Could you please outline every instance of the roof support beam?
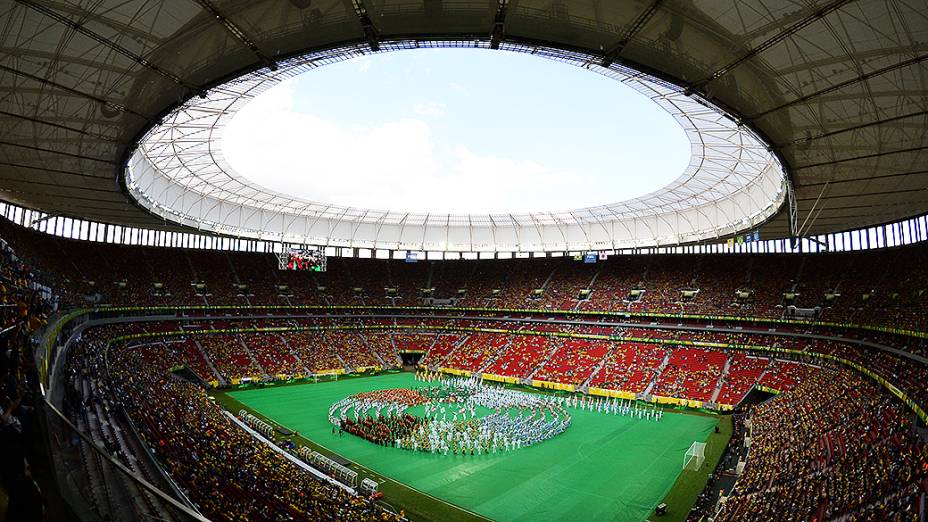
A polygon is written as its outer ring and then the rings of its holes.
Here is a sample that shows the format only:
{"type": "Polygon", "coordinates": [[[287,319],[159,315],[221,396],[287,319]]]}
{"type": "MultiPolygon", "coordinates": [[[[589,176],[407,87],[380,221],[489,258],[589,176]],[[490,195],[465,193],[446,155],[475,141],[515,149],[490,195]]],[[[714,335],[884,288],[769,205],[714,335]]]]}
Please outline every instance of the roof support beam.
{"type": "Polygon", "coordinates": [[[827,183],[829,184],[836,185],[844,183],[853,183],[864,182],[874,180],[881,180],[913,176],[921,176],[928,175],[928,170],[916,170],[914,171],[905,171],[882,175],[874,176],[849,178],[845,178],[821,182],[807,183],[803,184],[804,189],[805,188],[822,185],[827,183]]]}
{"type": "Polygon", "coordinates": [[[92,161],[109,164],[116,164],[112,160],[88,156],[51,149],[47,148],[0,140],[0,145],[31,150],[39,152],[62,155],[79,159],[92,161]]]}
{"type": "Polygon", "coordinates": [[[691,92],[700,89],[709,83],[723,76],[735,68],[751,58],[762,53],[778,44],[808,26],[847,4],[853,0],[833,0],[829,4],[817,10],[809,16],[791,25],[783,31],[766,40],[759,45],[728,64],[720,68],[704,79],[694,83],[687,89],[691,92]]]}
{"type": "Polygon", "coordinates": [[[276,62],[263,53],[254,41],[239,26],[229,19],[222,13],[208,0],[195,0],[205,11],[211,14],[220,25],[221,25],[231,34],[244,46],[253,52],[263,65],[273,71],[276,71],[278,67],[276,62]]]}
{"type": "MultiPolygon", "coordinates": [[[[101,177],[83,172],[79,172],[61,169],[16,163],[0,161],[0,166],[5,167],[38,171],[79,177],[84,178],[94,178],[98,179],[101,177]]],[[[99,190],[97,189],[86,189],[89,190],[99,190]]]]}
{"type": "Polygon", "coordinates": [[[201,88],[187,83],[179,77],[161,68],[143,57],[108,39],[88,29],[81,24],[45,6],[36,3],[30,0],[15,0],[27,7],[48,17],[76,32],[83,35],[147,68],[194,93],[204,96],[201,88]]]}
{"type": "Polygon", "coordinates": [[[862,124],[822,133],[813,136],[809,136],[776,146],[777,150],[792,146],[801,146],[816,140],[825,138],[844,133],[882,125],[916,117],[928,116],[928,110],[923,110],[912,113],[905,114],[880,120],[876,120],[862,124]]]}
{"type": "Polygon", "coordinates": [[[0,115],[24,120],[37,124],[44,125],[94,138],[113,143],[121,143],[120,141],[114,138],[100,134],[89,132],[85,130],[77,128],[43,120],[36,118],[10,112],[6,111],[0,110],[0,115]]]}
{"type": "Polygon", "coordinates": [[[82,57],[66,54],[62,48],[56,52],[31,49],[26,49],[8,46],[0,47],[0,54],[25,58],[34,58],[33,63],[38,62],[56,62],[66,64],[73,64],[92,69],[103,71],[113,72],[119,74],[130,74],[130,72],[124,67],[98,61],[82,57]]]}
{"type": "Polygon", "coordinates": [[[147,120],[151,120],[151,118],[130,109],[124,106],[87,93],[83,92],[36,75],[15,69],[6,65],[0,64],[0,71],[3,71],[32,80],[41,84],[57,88],[72,94],[95,101],[106,107],[117,111],[129,113],[147,120]]]}
{"type": "Polygon", "coordinates": [[[919,152],[924,150],[928,150],[928,145],[896,150],[885,151],[877,153],[838,159],[830,161],[793,167],[793,170],[800,170],[824,166],[853,161],[875,158],[897,154],[909,153],[914,152],[919,152]]]}
{"type": "Polygon", "coordinates": [[[368,43],[371,51],[376,52],[380,50],[379,32],[373,24],[366,8],[362,0],[352,0],[352,6],[358,18],[362,28],[364,36],[368,43]]]}
{"type": "Polygon", "coordinates": [[[754,115],[749,118],[749,120],[757,120],[769,114],[791,106],[803,103],[809,100],[844,88],[896,70],[918,64],[923,61],[928,60],[928,54],[924,54],[896,63],[844,81],[833,85],[827,88],[809,94],[754,115]]]}
{"type": "Polygon", "coordinates": [[[104,14],[109,12],[104,10],[102,14],[93,12],[89,12],[78,3],[73,2],[69,4],[67,0],[62,1],[50,0],[42,0],[42,4],[61,13],[77,16],[82,20],[92,21],[107,27],[121,34],[127,35],[133,39],[146,42],[146,46],[157,46],[161,41],[158,37],[142,27],[128,23],[123,23],[110,18],[104,14]]]}
{"type": "Polygon", "coordinates": [[[497,8],[494,20],[494,24],[490,34],[490,48],[495,50],[499,48],[504,35],[504,28],[506,13],[508,5],[508,0],[498,0],[497,8]]]}
{"type": "Polygon", "coordinates": [[[805,239],[822,247],[825,251],[829,250],[827,243],[821,241],[815,237],[813,236],[806,236],[805,239]]]}
{"type": "Polygon", "coordinates": [[[798,203],[794,187],[794,186],[787,176],[786,180],[787,194],[788,216],[789,233],[790,237],[795,239],[798,235],[799,231],[798,222],[798,203]]]}
{"type": "Polygon", "coordinates": [[[50,219],[57,218],[60,214],[56,212],[51,212],[53,213],[46,214],[44,217],[38,218],[32,221],[29,226],[30,228],[35,226],[42,222],[50,219]]]}
{"type": "Polygon", "coordinates": [[[638,33],[657,11],[663,0],[654,0],[634,21],[617,44],[604,54],[600,63],[601,67],[609,67],[618,57],[624,48],[638,33]]]}

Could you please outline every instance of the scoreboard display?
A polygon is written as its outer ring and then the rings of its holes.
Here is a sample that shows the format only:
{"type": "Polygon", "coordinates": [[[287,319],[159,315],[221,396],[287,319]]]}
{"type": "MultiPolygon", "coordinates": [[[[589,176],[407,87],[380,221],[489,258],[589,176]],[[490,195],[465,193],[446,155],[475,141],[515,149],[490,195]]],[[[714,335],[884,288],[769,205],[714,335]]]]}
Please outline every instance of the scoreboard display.
{"type": "Polygon", "coordinates": [[[322,251],[314,248],[296,247],[288,247],[278,254],[279,266],[280,270],[326,272],[326,257],[322,251]]]}

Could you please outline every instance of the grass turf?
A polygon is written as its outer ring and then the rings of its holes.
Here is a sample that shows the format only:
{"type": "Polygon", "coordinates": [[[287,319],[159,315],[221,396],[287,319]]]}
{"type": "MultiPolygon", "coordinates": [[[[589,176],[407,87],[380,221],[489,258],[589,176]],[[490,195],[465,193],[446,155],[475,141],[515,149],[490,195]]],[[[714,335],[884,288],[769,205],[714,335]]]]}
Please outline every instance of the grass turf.
{"type": "MultiPolygon", "coordinates": [[[[706,441],[719,420],[714,417],[667,412],[660,422],[574,410],[572,426],[563,434],[535,446],[501,454],[477,456],[432,455],[379,446],[350,435],[333,435],[326,412],[332,403],[348,395],[378,389],[421,386],[409,372],[310,384],[250,389],[230,392],[231,398],[320,445],[381,475],[469,511],[497,520],[595,520],[642,521],[650,516],[655,505],[665,498],[680,474],[685,452],[693,441],[706,441]]],[[[439,514],[434,509],[412,507],[413,513],[429,519],[439,514]]],[[[401,507],[407,507],[407,498],[391,498],[391,488],[382,488],[388,500],[401,507]]],[[[455,513],[450,505],[441,511],[455,513]]]]}

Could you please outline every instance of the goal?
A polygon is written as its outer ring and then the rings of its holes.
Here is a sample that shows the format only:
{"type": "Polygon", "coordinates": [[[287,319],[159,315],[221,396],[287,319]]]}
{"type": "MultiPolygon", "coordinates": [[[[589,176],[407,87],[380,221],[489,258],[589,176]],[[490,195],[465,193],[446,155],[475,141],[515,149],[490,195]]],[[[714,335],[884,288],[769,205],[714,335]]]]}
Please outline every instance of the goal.
{"type": "Polygon", "coordinates": [[[700,469],[705,459],[705,453],[706,443],[702,442],[693,442],[689,449],[685,453],[683,469],[695,471],[700,469]]]}

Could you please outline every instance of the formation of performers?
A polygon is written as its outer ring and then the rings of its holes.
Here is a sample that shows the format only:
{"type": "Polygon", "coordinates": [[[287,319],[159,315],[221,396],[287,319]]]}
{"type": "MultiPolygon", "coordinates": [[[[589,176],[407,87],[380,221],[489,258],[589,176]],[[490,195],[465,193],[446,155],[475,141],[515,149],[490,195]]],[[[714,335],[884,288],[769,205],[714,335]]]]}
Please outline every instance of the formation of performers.
{"type": "Polygon", "coordinates": [[[559,398],[566,406],[583,410],[615,415],[629,416],[634,418],[659,421],[663,418],[663,411],[655,405],[651,404],[642,404],[637,401],[614,398],[575,396],[567,398],[563,397],[559,398]]]}
{"type": "Polygon", "coordinates": [[[425,403],[429,400],[417,390],[401,389],[388,389],[361,393],[338,401],[331,406],[328,413],[329,421],[337,428],[375,443],[385,445],[399,437],[405,436],[422,420],[405,412],[409,407],[425,403]],[[353,418],[348,418],[349,411],[353,412],[353,418]]]}
{"type": "MultiPolygon", "coordinates": [[[[629,416],[634,418],[659,421],[663,418],[663,411],[654,404],[648,404],[633,400],[620,399],[613,397],[595,397],[576,394],[568,397],[562,396],[551,398],[564,407],[615,415],[629,416]]],[[[476,375],[469,378],[450,377],[437,372],[426,370],[421,370],[416,373],[416,381],[428,383],[436,383],[440,385],[456,385],[460,383],[481,383],[480,379],[476,375]]]]}
{"type": "Polygon", "coordinates": [[[659,421],[664,413],[653,406],[642,407],[637,402],[606,398],[578,397],[557,397],[508,389],[501,385],[488,384],[476,377],[447,377],[425,372],[417,373],[417,379],[429,385],[416,389],[390,389],[367,392],[348,397],[333,404],[327,413],[333,429],[352,434],[381,445],[430,453],[472,455],[490,454],[527,447],[555,437],[570,427],[572,419],[569,409],[577,409],[606,414],[628,416],[659,421]],[[409,408],[423,406],[419,416],[409,413],[409,408]],[[478,408],[491,411],[486,415],[478,417],[478,408]]]}

